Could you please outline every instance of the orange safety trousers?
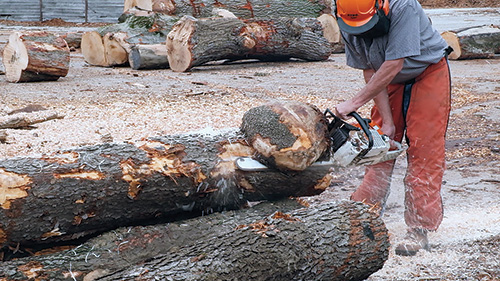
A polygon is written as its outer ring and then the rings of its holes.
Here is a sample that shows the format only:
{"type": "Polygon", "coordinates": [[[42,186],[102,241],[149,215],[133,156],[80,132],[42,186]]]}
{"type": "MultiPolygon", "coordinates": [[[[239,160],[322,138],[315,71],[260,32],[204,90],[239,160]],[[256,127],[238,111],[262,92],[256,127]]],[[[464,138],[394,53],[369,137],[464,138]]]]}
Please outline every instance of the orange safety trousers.
{"type": "MultiPolygon", "coordinates": [[[[387,87],[393,117],[396,129],[395,140],[401,142],[404,136],[408,145],[407,154],[408,166],[404,180],[405,188],[405,222],[409,228],[421,228],[429,230],[437,230],[443,218],[443,209],[441,193],[442,178],[445,168],[445,138],[451,106],[451,89],[450,74],[447,59],[443,59],[437,63],[430,65],[425,71],[416,78],[411,89],[411,94],[405,120],[403,110],[403,100],[405,84],[392,84],[387,87]]],[[[393,160],[366,167],[364,179],[361,184],[351,196],[352,200],[364,202],[368,204],[378,204],[383,207],[389,194],[390,183],[395,161],[393,160]]],[[[376,106],[373,106],[371,118],[377,124],[382,124],[382,120],[376,106]]]]}

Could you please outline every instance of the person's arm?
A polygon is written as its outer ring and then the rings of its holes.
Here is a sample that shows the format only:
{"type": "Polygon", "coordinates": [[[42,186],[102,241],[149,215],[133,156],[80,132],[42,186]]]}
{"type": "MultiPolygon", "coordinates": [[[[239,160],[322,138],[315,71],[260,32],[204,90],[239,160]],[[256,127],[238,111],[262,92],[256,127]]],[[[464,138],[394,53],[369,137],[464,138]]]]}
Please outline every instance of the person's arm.
{"type": "MultiPolygon", "coordinates": [[[[336,115],[343,119],[348,119],[348,114],[356,110],[371,100],[376,98],[379,94],[383,94],[375,102],[378,100],[377,107],[385,112],[381,111],[382,117],[386,117],[387,111],[390,112],[386,88],[397,74],[401,71],[404,62],[404,58],[386,61],[381,65],[379,70],[370,74],[369,70],[364,71],[365,77],[371,77],[367,83],[355,96],[348,100],[339,104],[335,107],[336,115]],[[387,100],[387,104],[384,104],[383,100],[387,100]],[[382,109],[378,106],[382,104],[382,109]]],[[[392,114],[390,119],[392,122],[392,114]]]]}

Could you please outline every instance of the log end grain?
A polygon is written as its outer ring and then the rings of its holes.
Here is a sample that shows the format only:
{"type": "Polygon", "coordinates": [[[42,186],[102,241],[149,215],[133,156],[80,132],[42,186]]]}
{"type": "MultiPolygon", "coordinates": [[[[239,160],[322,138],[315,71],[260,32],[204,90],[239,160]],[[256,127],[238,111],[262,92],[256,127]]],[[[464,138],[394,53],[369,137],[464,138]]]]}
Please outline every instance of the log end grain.
{"type": "Polygon", "coordinates": [[[5,68],[7,81],[12,82],[18,82],[21,76],[23,70],[27,69],[28,63],[28,53],[26,48],[21,39],[21,34],[18,32],[13,32],[9,37],[8,44],[5,46],[3,56],[3,61],[5,68]]]}
{"type": "Polygon", "coordinates": [[[82,35],[81,46],[81,51],[85,61],[86,62],[91,65],[98,66],[108,66],[106,59],[103,40],[100,34],[96,31],[89,31],[91,32],[86,32],[82,35]]]}
{"type": "Polygon", "coordinates": [[[457,36],[455,32],[450,31],[446,31],[442,33],[441,34],[441,35],[445,40],[448,44],[450,46],[453,48],[453,52],[449,54],[448,58],[454,60],[460,58],[461,54],[461,49],[459,41],[457,36]]]}
{"type": "Polygon", "coordinates": [[[185,16],[174,25],[170,33],[168,34],[166,42],[168,59],[170,67],[173,71],[180,72],[186,71],[192,67],[193,58],[191,50],[192,46],[191,42],[191,38],[195,30],[195,26],[196,18],[189,16],[185,16]]]}

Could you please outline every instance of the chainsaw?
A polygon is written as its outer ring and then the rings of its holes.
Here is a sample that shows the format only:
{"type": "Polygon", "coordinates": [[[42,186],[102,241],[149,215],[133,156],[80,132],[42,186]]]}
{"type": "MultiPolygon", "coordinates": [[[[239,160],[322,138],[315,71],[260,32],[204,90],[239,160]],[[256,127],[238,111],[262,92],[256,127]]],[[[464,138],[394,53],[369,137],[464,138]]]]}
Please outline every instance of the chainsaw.
{"type": "MultiPolygon", "coordinates": [[[[347,123],[327,109],[324,114],[328,121],[328,132],[331,143],[328,155],[327,160],[319,161],[314,162],[310,167],[327,166],[340,167],[344,167],[366,165],[371,165],[395,159],[406,149],[398,142],[390,140],[390,138],[379,131],[377,126],[371,124],[370,120],[361,117],[358,113],[354,112],[349,114],[358,122],[357,126],[347,123]]],[[[237,168],[244,171],[261,171],[268,170],[269,167],[250,157],[240,157],[235,160],[237,168]]]]}

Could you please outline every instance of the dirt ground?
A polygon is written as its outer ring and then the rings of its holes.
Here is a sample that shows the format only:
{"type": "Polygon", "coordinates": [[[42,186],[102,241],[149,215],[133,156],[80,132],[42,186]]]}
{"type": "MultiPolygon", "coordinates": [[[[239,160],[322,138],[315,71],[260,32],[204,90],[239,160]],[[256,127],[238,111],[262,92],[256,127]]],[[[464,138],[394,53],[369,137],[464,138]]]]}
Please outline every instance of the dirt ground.
{"type": "MultiPolygon", "coordinates": [[[[146,137],[204,130],[216,130],[239,126],[242,115],[249,109],[275,99],[291,99],[311,103],[322,109],[332,107],[356,93],[363,85],[360,71],[346,67],[344,54],[334,54],[325,62],[302,62],[298,61],[274,63],[248,61],[226,64],[220,62],[196,68],[186,73],[177,73],[167,70],[136,71],[126,67],[116,68],[100,68],[87,65],[78,51],[72,53],[69,75],[54,82],[12,84],[5,81],[5,76],[0,76],[0,115],[31,105],[38,105],[65,115],[64,119],[48,121],[26,129],[6,129],[7,137],[6,143],[0,143],[0,159],[53,152],[57,150],[109,141],[120,142],[140,139],[146,137]]],[[[500,280],[500,58],[484,60],[451,61],[452,81],[452,112],[449,125],[446,157],[447,163],[442,192],[445,206],[444,220],[438,231],[430,234],[432,250],[419,253],[414,257],[399,257],[392,252],[383,269],[371,276],[369,280],[500,280]]],[[[404,156],[398,160],[386,213],[383,218],[393,239],[403,236],[406,230],[403,219],[403,183],[406,164],[404,156]]],[[[359,183],[363,174],[362,168],[334,170],[337,181],[325,193],[307,200],[319,204],[326,200],[346,200],[359,183]]],[[[368,115],[369,105],[359,110],[363,115],[368,115]]],[[[498,7],[498,0],[482,1],[498,7]]]]}

